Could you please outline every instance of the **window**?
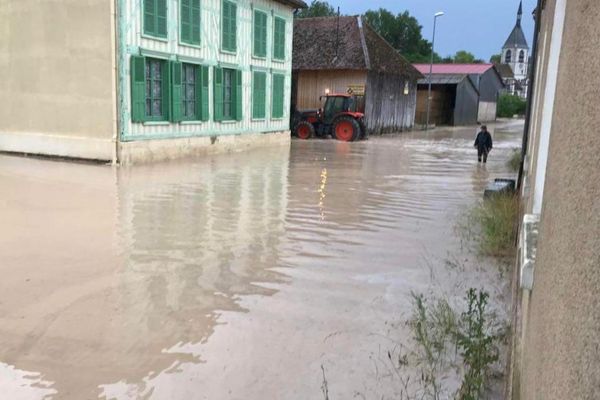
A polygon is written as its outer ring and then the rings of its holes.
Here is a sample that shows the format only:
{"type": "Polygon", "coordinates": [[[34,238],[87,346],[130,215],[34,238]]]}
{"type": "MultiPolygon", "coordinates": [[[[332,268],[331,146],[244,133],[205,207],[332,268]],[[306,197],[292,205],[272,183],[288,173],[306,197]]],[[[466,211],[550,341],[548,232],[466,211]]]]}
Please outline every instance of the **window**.
{"type": "Polygon", "coordinates": [[[144,34],[161,38],[167,38],[167,0],[143,0],[143,30],[144,34]]]}
{"type": "Polygon", "coordinates": [[[267,73],[263,72],[253,71],[252,94],[252,119],[264,119],[266,115],[266,74],[267,73]]]}
{"type": "Polygon", "coordinates": [[[519,55],[519,63],[524,63],[525,61],[525,52],[522,50],[520,50],[519,55]]]}
{"type": "Polygon", "coordinates": [[[183,64],[182,69],[182,95],[181,110],[183,119],[192,120],[196,119],[196,102],[197,98],[196,87],[196,76],[198,68],[196,65],[187,64],[183,64]]]}
{"type": "Polygon", "coordinates": [[[155,120],[160,121],[168,119],[168,101],[167,97],[168,75],[165,60],[147,58],[145,62],[145,120],[155,120]]]}
{"type": "Polygon", "coordinates": [[[200,0],[180,0],[180,41],[187,44],[198,45],[200,44],[200,25],[201,21],[200,8],[200,0]]]}
{"type": "Polygon", "coordinates": [[[257,57],[266,57],[267,53],[267,14],[261,11],[255,10],[254,12],[253,51],[253,55],[257,57]]]}
{"type": "Polygon", "coordinates": [[[279,60],[285,60],[285,20],[279,17],[275,17],[274,20],[273,54],[273,58],[279,60]]]}
{"type": "Polygon", "coordinates": [[[214,117],[215,121],[221,121],[242,120],[242,71],[228,68],[215,67],[214,72],[214,117]]]}
{"type": "Polygon", "coordinates": [[[226,51],[235,52],[237,43],[236,42],[237,25],[236,21],[237,5],[231,1],[227,0],[223,0],[222,5],[222,17],[221,21],[222,27],[222,38],[221,48],[226,51]]]}
{"type": "Polygon", "coordinates": [[[278,119],[283,118],[284,114],[284,75],[280,74],[273,74],[272,79],[272,118],[278,119]]]}
{"type": "Polygon", "coordinates": [[[512,59],[512,52],[511,50],[507,50],[505,56],[505,63],[511,63],[512,59]]]}
{"type": "Polygon", "coordinates": [[[234,71],[230,69],[223,69],[223,120],[233,120],[232,106],[233,98],[233,81],[234,71]]]}
{"type": "Polygon", "coordinates": [[[191,64],[186,64],[176,61],[169,61],[139,56],[131,56],[131,92],[132,122],[159,121],[165,121],[178,122],[184,120],[207,121],[209,116],[208,101],[208,67],[191,64]]]}

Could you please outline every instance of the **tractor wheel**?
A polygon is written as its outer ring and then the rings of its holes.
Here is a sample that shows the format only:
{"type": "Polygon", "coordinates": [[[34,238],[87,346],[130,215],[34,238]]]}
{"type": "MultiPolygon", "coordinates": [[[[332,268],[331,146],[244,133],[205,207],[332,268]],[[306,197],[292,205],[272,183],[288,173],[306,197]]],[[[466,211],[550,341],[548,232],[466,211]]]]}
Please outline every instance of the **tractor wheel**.
{"type": "Polygon", "coordinates": [[[368,137],[369,135],[363,119],[359,120],[359,125],[361,129],[361,134],[360,139],[363,140],[368,140],[368,137]]]}
{"type": "Polygon", "coordinates": [[[334,122],[332,130],[333,135],[337,140],[349,142],[359,139],[361,132],[360,126],[356,119],[349,116],[341,116],[334,122]]]}
{"type": "Polygon", "coordinates": [[[315,132],[314,126],[309,122],[307,121],[301,121],[295,126],[294,131],[295,135],[299,138],[304,140],[312,138],[314,136],[315,132]]]}

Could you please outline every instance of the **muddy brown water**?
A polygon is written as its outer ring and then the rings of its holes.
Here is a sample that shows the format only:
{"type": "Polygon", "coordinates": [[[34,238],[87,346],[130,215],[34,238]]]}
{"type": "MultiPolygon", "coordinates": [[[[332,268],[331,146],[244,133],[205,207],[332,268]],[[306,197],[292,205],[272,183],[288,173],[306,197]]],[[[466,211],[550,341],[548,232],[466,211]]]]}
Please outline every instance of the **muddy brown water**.
{"type": "MultiPolygon", "coordinates": [[[[457,216],[480,197],[489,178],[509,176],[505,162],[511,150],[520,144],[520,121],[493,126],[495,147],[486,166],[478,165],[472,143],[476,132],[471,128],[373,138],[367,142],[342,143],[331,140],[293,141],[292,146],[123,169],[0,155],[0,398],[11,400],[64,399],[321,399],[324,366],[330,399],[383,398],[393,395],[393,377],[378,365],[388,349],[410,335],[400,323],[410,312],[410,291],[429,291],[445,256],[462,251],[454,228],[457,216]]],[[[437,290],[458,293],[471,282],[507,291],[500,278],[490,273],[438,280],[437,290]]]]}

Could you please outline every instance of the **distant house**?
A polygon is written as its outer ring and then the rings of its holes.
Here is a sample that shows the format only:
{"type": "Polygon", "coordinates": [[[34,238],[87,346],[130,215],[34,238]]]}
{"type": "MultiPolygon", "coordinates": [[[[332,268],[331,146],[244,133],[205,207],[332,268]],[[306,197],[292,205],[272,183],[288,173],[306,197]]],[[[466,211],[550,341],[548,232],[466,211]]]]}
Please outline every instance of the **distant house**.
{"type": "MultiPolygon", "coordinates": [[[[462,125],[473,124],[477,122],[488,122],[496,119],[497,103],[498,96],[504,85],[500,74],[493,64],[434,64],[432,72],[432,111],[435,98],[455,100],[438,100],[444,110],[434,110],[439,116],[437,124],[462,125]]],[[[426,120],[428,83],[430,64],[415,64],[414,66],[425,76],[418,83],[418,94],[417,123],[424,124],[426,120]]]]}
{"type": "Polygon", "coordinates": [[[54,1],[33,0],[2,2],[1,10],[0,65],[0,151],[90,159],[124,164],[257,146],[289,143],[289,111],[290,107],[293,11],[307,6],[300,0],[184,0],[54,1]]]}
{"type": "Polygon", "coordinates": [[[364,109],[366,125],[370,133],[379,133],[403,131],[413,127],[416,108],[417,80],[424,77],[388,43],[363,21],[359,15],[346,17],[329,17],[298,19],[294,21],[292,99],[292,104],[300,110],[320,108],[322,104],[318,98],[326,93],[353,93],[359,97],[359,108],[364,109]]]}

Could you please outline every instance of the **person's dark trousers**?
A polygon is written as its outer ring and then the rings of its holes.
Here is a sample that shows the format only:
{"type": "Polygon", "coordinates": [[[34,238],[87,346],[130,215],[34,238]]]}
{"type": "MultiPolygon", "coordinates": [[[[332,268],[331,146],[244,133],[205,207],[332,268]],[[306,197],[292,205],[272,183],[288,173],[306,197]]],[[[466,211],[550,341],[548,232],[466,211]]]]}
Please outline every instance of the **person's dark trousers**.
{"type": "Polygon", "coordinates": [[[488,152],[487,150],[482,148],[478,148],[478,162],[481,162],[483,157],[483,162],[486,163],[487,161],[488,152]]]}

